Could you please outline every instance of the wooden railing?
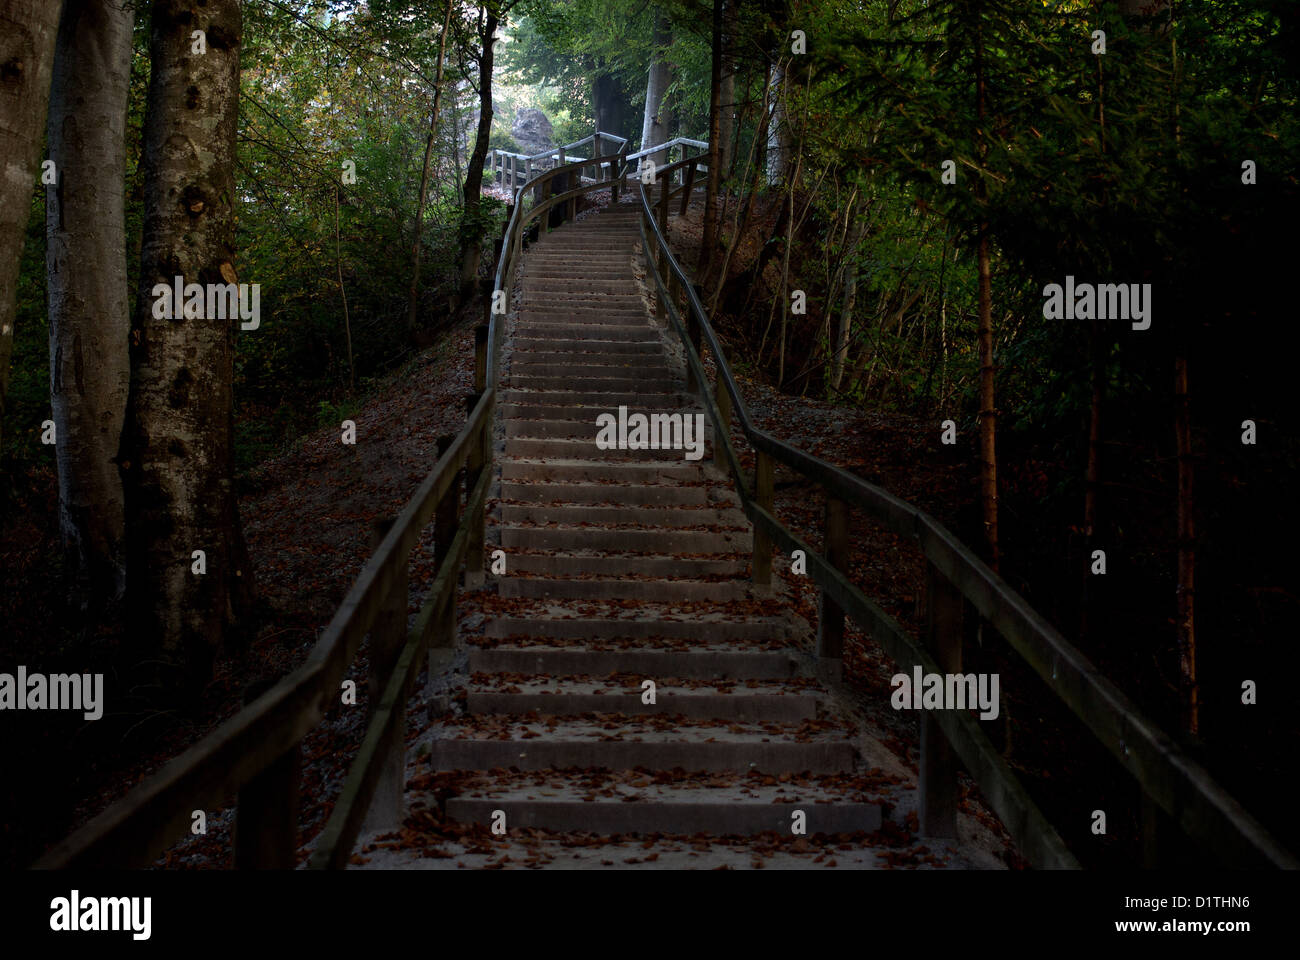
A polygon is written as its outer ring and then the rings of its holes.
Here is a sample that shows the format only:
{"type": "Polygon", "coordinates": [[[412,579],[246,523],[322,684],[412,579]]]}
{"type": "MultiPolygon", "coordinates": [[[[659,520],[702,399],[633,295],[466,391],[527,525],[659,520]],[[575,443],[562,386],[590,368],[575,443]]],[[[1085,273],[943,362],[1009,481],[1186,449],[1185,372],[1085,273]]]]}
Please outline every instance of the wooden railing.
{"type": "MultiPolygon", "coordinates": [[[[463,562],[467,586],[483,582],[485,502],[492,471],[492,439],[502,312],[493,312],[489,296],[487,322],[476,328],[474,392],[467,397],[468,420],[457,435],[439,439],[439,458],[399,516],[377,528],[374,551],[305,662],[151,777],[56,845],[34,865],[39,869],[146,866],[190,833],[193,812],[215,810],[237,795],[234,852],[235,867],[289,869],[297,865],[300,743],[332,709],[339,709],[343,683],[365,637],[369,636],[369,716],[365,737],[308,864],[313,868],[344,868],[362,826],[381,829],[399,826],[404,785],[406,703],[426,652],[431,677],[449,657],[456,631],[456,591],[463,562]],[[410,553],[431,521],[434,527],[434,580],[413,625],[408,629],[410,553]]],[[[582,163],[560,166],[533,177],[525,186],[548,195],[526,212],[518,204],[510,209],[497,250],[493,284],[508,302],[526,230],[553,208],[561,220],[575,216],[577,196],[609,186],[616,194],[627,164],[624,155],[609,158],[618,177],[612,184],[594,182],[551,195],[552,181],[580,173],[582,163]]]]}
{"type": "Polygon", "coordinates": [[[625,152],[627,139],[611,134],[599,131],[575,142],[530,155],[495,149],[489,152],[487,167],[492,173],[493,180],[507,187],[511,192],[514,202],[518,202],[521,184],[533,179],[535,166],[538,172],[548,168],[576,164],[582,165],[578,175],[580,180],[605,181],[612,179],[618,157],[625,152]],[[592,146],[592,157],[578,157],[572,152],[589,144],[592,146]]]}
{"type": "MultiPolygon", "coordinates": [[[[1139,784],[1146,797],[1227,865],[1297,868],[1300,862],[1199,765],[1003,580],[931,516],[889,493],[754,426],[699,296],[671,252],[666,239],[670,199],[681,193],[681,212],[689,205],[695,160],[683,160],[657,170],[658,202],[652,202],[653,185],[639,184],[643,249],[657,295],[659,319],[667,315],[684,346],[691,389],[698,389],[715,429],[715,458],[729,473],[753,529],[752,577],[757,586],[770,586],[773,548],[805,552],[808,573],[820,588],[817,652],[824,674],[838,676],[847,614],[905,671],[919,664],[925,674],[961,673],[963,616],[966,603],[999,632],[1139,784]],[[927,565],[927,609],[924,644],[918,643],[847,578],[850,508],[856,508],[891,531],[917,541],[927,565]],[[824,550],[818,553],[774,516],[774,465],[778,462],[821,488],[825,496],[824,550]],[[755,472],[752,481],[744,473],[730,439],[733,420],[754,452],[755,472]],[[713,358],[717,375],[709,387],[701,358],[705,346],[713,358]],[[688,172],[674,189],[670,174],[679,167],[688,172]]],[[[921,719],[919,803],[920,833],[937,837],[955,837],[958,761],[964,765],[1030,862],[1038,867],[1076,868],[1077,861],[981,729],[979,721],[966,710],[928,710],[921,719]]]]}

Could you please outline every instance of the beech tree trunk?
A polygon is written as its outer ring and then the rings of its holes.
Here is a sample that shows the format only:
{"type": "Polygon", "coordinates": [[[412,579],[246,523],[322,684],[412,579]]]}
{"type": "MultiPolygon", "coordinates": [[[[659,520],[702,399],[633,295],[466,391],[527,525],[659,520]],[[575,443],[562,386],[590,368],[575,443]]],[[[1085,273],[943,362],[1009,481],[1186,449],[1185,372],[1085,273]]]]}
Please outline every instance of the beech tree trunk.
{"type": "Polygon", "coordinates": [[[625,137],[628,106],[617,76],[611,73],[599,72],[592,79],[592,95],[596,126],[599,131],[625,137]]]}
{"type": "MultiPolygon", "coordinates": [[[[668,65],[664,54],[672,39],[660,8],[655,8],[652,59],[649,67],[642,127],[640,149],[644,150],[668,141],[668,118],[662,115],[663,101],[670,79],[668,65]]],[[[649,161],[660,167],[666,165],[666,157],[662,152],[642,158],[638,166],[649,161]]]]}
{"type": "Polygon", "coordinates": [[[241,624],[251,601],[252,579],[239,521],[233,475],[233,363],[237,319],[156,319],[154,284],[229,282],[234,274],[235,160],[242,22],[239,0],[155,0],[151,23],[151,74],[142,150],[145,173],[145,202],[139,295],[131,332],[131,377],[127,419],[120,459],[126,493],[128,609],[134,638],[143,653],[142,682],[158,684],[157,700],[191,695],[210,679],[215,654],[241,624]],[[205,32],[206,54],[193,54],[191,33],[205,32]],[[198,550],[204,551],[205,573],[194,572],[198,550]]]}
{"type": "Polygon", "coordinates": [[[788,70],[778,61],[772,76],[772,98],[771,119],[768,126],[767,137],[766,170],[769,185],[779,184],[786,179],[793,150],[793,141],[789,123],[788,108],[786,104],[788,70]]]}
{"type": "MultiPolygon", "coordinates": [[[[996,441],[995,375],[991,303],[990,242],[990,225],[986,219],[979,223],[977,237],[979,380],[980,481],[982,510],[989,566],[996,571],[999,563],[998,507],[996,441]]],[[[979,147],[981,169],[987,154],[987,142],[984,138],[984,122],[986,114],[986,96],[982,26],[978,28],[975,54],[977,114],[981,140],[979,147]]],[[[981,204],[987,203],[987,188],[981,174],[976,184],[976,195],[981,204]]]]}
{"type": "Polygon", "coordinates": [[[697,265],[707,286],[711,265],[718,242],[718,195],[721,178],[721,166],[719,159],[721,116],[722,44],[722,0],[714,0],[712,16],[712,33],[709,132],[709,147],[705,205],[703,215],[702,238],[697,265]]]}
{"type": "Polygon", "coordinates": [[[857,251],[865,233],[867,219],[860,202],[854,204],[850,212],[851,225],[846,240],[846,257],[842,307],[832,340],[832,354],[829,373],[829,385],[832,392],[838,392],[843,378],[844,367],[850,341],[852,317],[856,302],[859,269],[857,258],[857,251]]]}
{"type": "Polygon", "coordinates": [[[1177,637],[1179,654],[1182,719],[1185,732],[1194,737],[1199,736],[1199,694],[1194,613],[1195,546],[1194,495],[1194,476],[1187,349],[1182,347],[1175,359],[1175,428],[1177,452],[1177,637]]]}
{"type": "Polygon", "coordinates": [[[419,281],[421,269],[421,244],[423,220],[431,160],[437,137],[439,109],[442,91],[446,40],[454,4],[453,0],[448,0],[440,41],[438,63],[436,71],[434,99],[422,168],[413,233],[412,258],[412,276],[408,294],[407,331],[411,332],[415,330],[417,319],[419,281]]]}
{"type": "Polygon", "coordinates": [[[736,71],[735,45],[738,26],[736,0],[726,2],[723,11],[723,27],[721,41],[721,62],[719,108],[720,113],[717,155],[720,181],[728,177],[733,161],[736,121],[735,75],[736,71]]]}
{"type": "Polygon", "coordinates": [[[460,284],[462,295],[467,295],[475,282],[482,257],[483,224],[479,222],[483,170],[487,155],[493,112],[492,100],[493,42],[498,24],[498,18],[494,9],[488,8],[484,10],[480,37],[482,50],[479,62],[479,87],[480,111],[474,146],[468,162],[464,190],[464,203],[460,233],[463,255],[460,284]]]}
{"type": "Polygon", "coordinates": [[[128,337],[130,328],[124,221],[125,129],[132,43],[133,9],[117,0],[67,0],[58,36],[49,107],[48,151],[57,171],[56,183],[46,187],[51,396],[56,433],[60,530],[76,597],[95,606],[121,598],[125,581],[123,550],[124,512],[122,481],[115,462],[121,438],[129,383],[128,337]]]}
{"type": "Polygon", "coordinates": [[[27,223],[30,217],[32,191],[38,179],[38,164],[46,117],[56,38],[62,4],[59,0],[0,0],[0,161],[4,169],[0,181],[0,438],[3,434],[16,313],[16,290],[27,223]]]}

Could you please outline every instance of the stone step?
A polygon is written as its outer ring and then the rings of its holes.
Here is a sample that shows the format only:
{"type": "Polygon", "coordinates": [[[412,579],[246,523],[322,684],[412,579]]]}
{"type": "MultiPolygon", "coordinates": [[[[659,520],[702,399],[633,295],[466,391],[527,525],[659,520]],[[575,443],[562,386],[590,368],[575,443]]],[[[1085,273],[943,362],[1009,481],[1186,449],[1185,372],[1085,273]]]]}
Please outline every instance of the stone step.
{"type": "Polygon", "coordinates": [[[514,357],[537,354],[544,354],[548,356],[558,356],[565,353],[584,357],[588,355],[611,356],[657,357],[662,356],[662,347],[659,339],[635,342],[627,342],[615,340],[603,340],[595,337],[566,339],[558,337],[530,337],[518,336],[513,339],[514,357]]]}
{"type": "Polygon", "coordinates": [[[612,261],[596,264],[584,258],[581,262],[567,261],[558,259],[550,262],[537,262],[529,260],[519,274],[522,279],[543,278],[582,279],[592,277],[603,280],[617,280],[626,284],[634,283],[630,259],[626,262],[612,261]]]}
{"type": "Polygon", "coordinates": [[[584,323],[577,322],[547,323],[530,322],[530,318],[522,318],[518,328],[527,334],[527,339],[531,341],[548,340],[558,342],[580,340],[593,343],[613,341],[629,344],[652,344],[657,351],[662,349],[662,341],[658,332],[648,324],[584,323]]]}
{"type": "Polygon", "coordinates": [[[640,241],[639,231],[615,225],[609,229],[586,228],[567,231],[562,229],[553,231],[545,236],[538,245],[551,249],[577,249],[594,248],[598,250],[609,250],[615,243],[630,246],[640,241]]]}
{"type": "Polygon", "coordinates": [[[494,768],[528,770],[580,768],[674,770],[745,773],[754,770],[769,774],[792,773],[847,773],[853,770],[856,751],[851,741],[842,735],[815,734],[796,740],[796,724],[789,732],[775,733],[772,722],[735,732],[730,728],[746,726],[738,722],[729,726],[679,724],[669,732],[630,719],[611,732],[603,723],[569,721],[550,726],[537,721],[510,725],[508,739],[443,738],[439,733],[456,733],[456,727],[435,727],[428,760],[433,770],[490,770],[494,768]],[[620,735],[637,739],[617,739],[620,735]]]}
{"type": "MultiPolygon", "coordinates": [[[[560,421],[576,421],[586,424],[594,424],[596,416],[605,412],[616,412],[617,406],[611,411],[603,396],[600,403],[581,405],[554,404],[541,402],[513,403],[502,402],[498,407],[504,419],[542,419],[560,421]]],[[[666,402],[655,405],[660,412],[670,411],[699,412],[697,408],[688,403],[686,398],[665,395],[666,402]]],[[[706,419],[706,430],[710,429],[710,424],[706,419]]]]}
{"type": "MultiPolygon", "coordinates": [[[[525,438],[532,439],[570,439],[594,442],[601,429],[596,420],[599,416],[606,413],[618,416],[617,408],[613,410],[602,410],[597,407],[579,408],[586,411],[585,416],[573,419],[557,419],[509,417],[504,420],[507,439],[525,438]]],[[[628,408],[628,415],[641,414],[648,417],[661,416],[676,417],[675,422],[669,422],[662,430],[671,432],[671,439],[674,443],[680,435],[685,443],[685,425],[689,422],[690,436],[693,441],[699,438],[702,433],[706,441],[711,439],[713,430],[703,412],[680,408],[671,412],[660,409],[639,410],[628,408]]],[[[652,420],[652,425],[659,422],[652,420]]]]}
{"type": "Polygon", "coordinates": [[[615,556],[607,553],[533,554],[515,551],[508,557],[509,575],[525,574],[537,576],[567,577],[596,574],[606,577],[644,576],[649,577],[697,579],[710,576],[745,577],[749,566],[743,559],[718,559],[632,556],[615,556]]]}
{"type": "MultiPolygon", "coordinates": [[[[501,496],[502,500],[535,503],[614,503],[647,506],[659,505],[702,506],[709,503],[708,488],[701,486],[673,486],[654,484],[637,484],[627,485],[584,483],[526,483],[510,481],[502,483],[501,496]]],[[[734,506],[734,497],[727,505],[734,506]]]]}
{"type": "Polygon", "coordinates": [[[685,788],[672,795],[666,786],[649,793],[620,795],[613,797],[569,796],[567,791],[551,798],[545,788],[519,788],[516,792],[477,797],[463,795],[447,798],[445,809],[449,820],[491,826],[496,811],[504,810],[508,828],[593,832],[601,835],[674,834],[684,835],[747,836],[768,832],[789,835],[794,809],[803,810],[808,835],[863,832],[874,833],[882,827],[882,808],[879,803],[818,800],[767,789],[755,796],[748,794],[714,796],[717,791],[685,788]]]}
{"type": "Polygon", "coordinates": [[[618,672],[639,673],[647,677],[670,676],[698,679],[779,679],[800,675],[799,663],[789,653],[746,649],[737,645],[702,644],[681,650],[658,650],[642,649],[610,650],[581,647],[537,646],[520,647],[502,646],[488,648],[471,647],[469,653],[470,672],[485,672],[563,675],[590,674],[598,675],[618,672]]]}
{"type": "Polygon", "coordinates": [[[673,449],[623,449],[617,448],[603,449],[596,444],[595,429],[593,424],[592,436],[586,439],[568,438],[538,438],[516,437],[509,440],[506,455],[539,459],[555,458],[568,460],[619,461],[633,461],[646,462],[678,460],[697,463],[707,460],[712,454],[712,444],[707,441],[700,442],[694,438],[691,448],[673,449]]]}
{"type": "Polygon", "coordinates": [[[702,463],[668,461],[652,464],[612,461],[584,461],[550,462],[506,459],[502,461],[502,479],[535,482],[634,484],[701,482],[704,477],[702,463]]]}
{"type": "Polygon", "coordinates": [[[577,716],[588,713],[615,713],[626,716],[683,716],[699,719],[792,722],[816,718],[820,697],[802,687],[783,688],[778,682],[771,682],[759,689],[743,687],[727,692],[708,687],[683,687],[648,676],[643,678],[656,681],[655,703],[645,703],[639,681],[632,690],[625,684],[614,685],[596,678],[539,678],[519,681],[471,682],[468,687],[466,705],[470,714],[503,714],[521,716],[533,712],[545,716],[577,716]]]}
{"type": "Polygon", "coordinates": [[[589,358],[579,360],[571,356],[556,358],[550,355],[540,356],[525,353],[512,355],[510,371],[535,376],[567,377],[577,372],[605,377],[635,372],[638,376],[670,379],[671,374],[666,362],[662,357],[630,358],[626,356],[608,355],[595,355],[589,358]]]}
{"type": "MultiPolygon", "coordinates": [[[[744,581],[713,581],[666,579],[647,580],[618,577],[611,579],[596,579],[506,576],[498,579],[498,594],[503,597],[545,599],[637,600],[663,602],[711,601],[724,602],[751,598],[751,587],[744,581]]],[[[602,573],[598,564],[594,564],[589,574],[602,573]]]]}
{"type": "Polygon", "coordinates": [[[566,293],[574,293],[598,295],[602,301],[619,302],[629,302],[623,297],[634,297],[638,302],[641,296],[636,291],[635,283],[629,278],[616,278],[592,277],[588,269],[588,275],[577,277],[558,277],[542,272],[532,274],[525,278],[524,283],[527,293],[542,295],[552,291],[566,293]]]}
{"type": "MultiPolygon", "coordinates": [[[[522,270],[531,271],[541,267],[574,268],[575,262],[573,258],[565,254],[549,252],[549,246],[534,246],[523,260],[522,270]]],[[[582,258],[582,265],[604,269],[631,270],[633,253],[629,252],[589,253],[582,258]]]]}
{"type": "Polygon", "coordinates": [[[567,309],[576,306],[607,312],[616,309],[645,311],[644,302],[639,293],[631,292],[617,293],[595,291],[580,283],[565,281],[543,281],[533,280],[526,283],[524,292],[529,304],[530,312],[567,309]]]}
{"type": "Polygon", "coordinates": [[[664,555],[689,554],[748,554],[753,550],[750,531],[649,530],[630,528],[558,527],[530,527],[505,525],[500,528],[502,545],[506,550],[519,549],[535,551],[546,550],[598,550],[649,553],[664,555]]]}
{"type": "Polygon", "coordinates": [[[593,524],[605,526],[632,525],[662,529],[724,528],[733,529],[747,529],[748,521],[740,510],[725,510],[710,506],[701,507],[569,504],[499,504],[500,518],[508,524],[557,524],[566,525],[593,524]]]}
{"type": "Polygon", "coordinates": [[[642,326],[658,331],[650,322],[648,313],[643,302],[621,304],[610,302],[605,302],[600,298],[570,300],[538,299],[519,312],[518,323],[527,327],[545,324],[585,324],[599,326],[642,326]]]}
{"type": "Polygon", "coordinates": [[[496,617],[485,624],[484,637],[499,639],[520,636],[555,640],[566,639],[589,641],[639,641],[637,649],[648,649],[652,639],[692,641],[692,645],[715,644],[725,642],[750,643],[779,641],[789,637],[791,628],[785,620],[774,618],[724,619],[703,617],[686,620],[669,620],[646,617],[635,619],[582,615],[560,619],[513,616],[496,617]]]}
{"type": "MultiPolygon", "coordinates": [[[[508,389],[567,391],[592,395],[607,394],[613,396],[632,393],[649,394],[676,394],[682,390],[682,385],[671,381],[642,378],[630,375],[603,377],[562,376],[556,375],[546,376],[512,372],[508,379],[508,389]]],[[[620,402],[610,401],[616,409],[620,402]]]]}

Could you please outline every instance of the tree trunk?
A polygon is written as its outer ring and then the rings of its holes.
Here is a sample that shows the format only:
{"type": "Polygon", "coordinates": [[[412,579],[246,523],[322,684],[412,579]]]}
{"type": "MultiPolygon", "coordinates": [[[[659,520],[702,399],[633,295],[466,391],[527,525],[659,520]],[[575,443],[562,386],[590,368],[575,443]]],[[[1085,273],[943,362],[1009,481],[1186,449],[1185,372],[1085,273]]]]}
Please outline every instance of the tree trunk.
{"type": "Polygon", "coordinates": [[[157,684],[155,698],[182,703],[210,679],[214,656],[251,605],[252,578],[239,522],[233,475],[233,367],[236,320],[202,317],[155,319],[155,284],[171,286],[176,275],[185,283],[221,284],[234,280],[235,160],[242,22],[239,0],[157,0],[152,7],[150,82],[142,152],[145,177],[145,201],[139,295],[131,337],[131,384],[120,462],[126,493],[128,607],[133,636],[149,665],[141,665],[142,682],[157,684]],[[206,54],[191,53],[191,33],[205,31],[206,54]],[[206,573],[194,573],[197,550],[204,550],[206,573]]]}
{"type": "Polygon", "coordinates": [[[733,163],[736,123],[735,80],[736,68],[735,47],[737,28],[737,0],[726,1],[723,13],[723,30],[721,52],[721,65],[719,106],[720,118],[717,138],[718,144],[717,156],[720,181],[726,179],[733,163]]]}
{"type": "Polygon", "coordinates": [[[845,360],[850,340],[852,317],[856,300],[859,269],[857,259],[857,251],[865,233],[867,219],[861,208],[861,203],[856,203],[850,213],[851,225],[846,242],[846,260],[842,307],[832,344],[832,355],[829,376],[830,392],[838,392],[842,383],[845,360]]]}
{"type": "Polygon", "coordinates": [[[32,191],[37,180],[38,163],[46,117],[56,38],[62,4],[56,0],[0,0],[0,154],[3,158],[3,174],[0,178],[0,438],[3,433],[16,312],[16,291],[27,224],[30,218],[32,191]]]}
{"type": "Polygon", "coordinates": [[[1199,693],[1196,664],[1196,647],[1194,623],[1195,527],[1194,516],[1194,471],[1191,430],[1190,401],[1187,350],[1181,347],[1175,360],[1175,427],[1177,451],[1177,633],[1180,667],[1180,688],[1183,726],[1186,733],[1194,737],[1199,735],[1199,693]]]}
{"type": "Polygon", "coordinates": [[[1091,560],[1097,521],[1097,504],[1100,487],[1101,423],[1105,379],[1106,345],[1101,321],[1094,319],[1091,324],[1091,354],[1090,371],[1091,391],[1085,479],[1085,496],[1083,526],[1084,544],[1084,561],[1081,565],[1083,584],[1080,624],[1080,636],[1086,638],[1090,628],[1091,560]]]}
{"type": "MultiPolygon", "coordinates": [[[[979,223],[977,237],[978,290],[978,336],[980,369],[979,384],[980,478],[982,510],[989,566],[996,572],[999,562],[997,461],[996,456],[996,413],[994,384],[995,376],[991,300],[990,247],[990,225],[986,219],[979,223]]],[[[977,113],[980,140],[979,147],[981,174],[976,182],[976,195],[981,206],[987,203],[987,188],[981,172],[988,152],[984,131],[986,104],[984,54],[981,23],[977,30],[975,58],[977,113]]]]}
{"type": "Polygon", "coordinates": [[[703,213],[702,237],[697,266],[706,285],[718,240],[718,193],[721,180],[721,166],[719,158],[721,116],[722,44],[722,0],[714,0],[712,16],[711,69],[710,91],[709,148],[705,205],[703,213]]]}
{"type": "Polygon", "coordinates": [[[493,44],[499,19],[492,8],[484,9],[483,29],[480,34],[482,50],[479,62],[479,91],[480,103],[479,118],[474,147],[469,159],[466,174],[460,236],[463,253],[460,282],[462,297],[467,296],[475,282],[482,258],[482,241],[484,226],[479,220],[483,170],[487,155],[493,114],[492,97],[492,79],[494,55],[493,44]]]}
{"type": "Polygon", "coordinates": [[[122,481],[115,462],[121,438],[129,384],[129,317],[124,220],[125,132],[134,11],[117,0],[67,0],[58,35],[49,106],[48,151],[57,171],[56,183],[47,187],[47,264],[52,408],[56,426],[60,532],[76,597],[94,607],[121,597],[126,579],[123,556],[124,512],[122,481]]]}
{"type": "Polygon", "coordinates": [[[600,132],[613,134],[621,137],[626,135],[625,130],[627,122],[627,104],[617,76],[611,73],[597,73],[592,82],[592,91],[594,118],[597,128],[600,132]]]}
{"type": "Polygon", "coordinates": [[[788,71],[778,63],[773,73],[771,86],[773,91],[771,117],[767,132],[766,170],[769,185],[779,184],[786,179],[793,150],[793,139],[790,128],[788,108],[786,102],[788,71]]]}
{"type": "MultiPolygon", "coordinates": [[[[668,128],[667,117],[662,115],[663,100],[669,83],[669,67],[664,55],[672,40],[661,9],[655,8],[652,58],[649,66],[641,136],[640,150],[648,149],[666,141],[668,128]]],[[[641,164],[651,160],[658,168],[665,165],[666,157],[662,152],[641,158],[641,164]]]]}
{"type": "Polygon", "coordinates": [[[439,109],[442,91],[445,49],[454,0],[448,0],[440,41],[439,53],[435,79],[434,99],[422,167],[422,172],[417,203],[412,250],[412,276],[408,296],[407,329],[409,333],[415,330],[417,318],[419,281],[421,269],[421,249],[422,229],[431,159],[437,137],[439,109]]]}

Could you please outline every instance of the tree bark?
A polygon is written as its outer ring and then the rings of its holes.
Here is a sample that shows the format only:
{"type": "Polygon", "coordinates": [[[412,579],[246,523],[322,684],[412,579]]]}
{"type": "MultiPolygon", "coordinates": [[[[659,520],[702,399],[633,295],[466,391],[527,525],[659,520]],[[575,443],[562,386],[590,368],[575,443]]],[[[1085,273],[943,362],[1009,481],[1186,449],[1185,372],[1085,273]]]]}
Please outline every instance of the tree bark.
{"type": "Polygon", "coordinates": [[[67,0],[58,35],[49,106],[48,152],[58,174],[55,184],[47,186],[47,268],[52,409],[56,428],[60,532],[77,600],[97,607],[122,596],[125,580],[123,551],[124,505],[121,476],[115,462],[125,415],[130,371],[127,345],[130,327],[124,216],[125,132],[134,11],[117,0],[67,0]]]}
{"type": "Polygon", "coordinates": [[[55,0],[0,0],[0,154],[3,158],[3,174],[0,178],[0,438],[3,434],[16,313],[16,292],[26,228],[31,212],[31,195],[35,186],[50,89],[55,45],[62,3],[55,0]]]}
{"type": "Polygon", "coordinates": [[[605,72],[598,72],[592,79],[592,93],[595,125],[600,132],[613,134],[621,137],[626,135],[627,115],[628,106],[620,84],[616,75],[605,72]]]}
{"type": "Polygon", "coordinates": [[[789,112],[785,103],[787,89],[788,69],[779,63],[773,73],[771,86],[773,91],[771,117],[767,132],[766,172],[769,185],[779,184],[787,178],[793,147],[793,140],[789,123],[789,112]]]}
{"type": "Polygon", "coordinates": [[[857,250],[864,236],[867,220],[859,201],[850,211],[851,225],[846,241],[846,259],[842,306],[839,322],[836,327],[832,345],[832,355],[829,374],[829,384],[832,392],[838,392],[843,378],[844,367],[850,340],[852,318],[856,300],[859,269],[857,259],[857,250]]]}
{"type": "MultiPolygon", "coordinates": [[[[979,222],[977,235],[979,380],[980,479],[982,511],[989,566],[996,571],[999,563],[998,503],[996,441],[995,372],[991,305],[990,226],[987,220],[979,222]]],[[[977,30],[975,57],[977,115],[981,174],[976,183],[976,193],[981,206],[987,203],[987,188],[981,172],[988,152],[984,129],[986,102],[984,53],[981,23],[977,30]]]]}
{"type": "Polygon", "coordinates": [[[735,85],[736,64],[735,51],[736,34],[738,30],[736,0],[725,3],[723,14],[723,29],[721,41],[721,64],[719,107],[720,115],[718,134],[718,153],[719,181],[726,179],[731,168],[734,150],[736,118],[735,85]]]}
{"type": "Polygon", "coordinates": [[[412,257],[412,276],[408,296],[407,329],[409,333],[415,330],[417,318],[419,281],[421,269],[421,249],[422,229],[431,160],[437,137],[439,109],[442,91],[446,41],[455,0],[448,0],[440,42],[436,73],[434,98],[422,169],[413,234],[412,257]]]}
{"type": "Polygon", "coordinates": [[[131,384],[120,462],[126,494],[128,615],[143,657],[141,682],[158,684],[154,698],[176,702],[208,682],[216,653],[234,634],[251,604],[252,578],[240,527],[233,477],[233,365],[236,318],[155,319],[153,287],[181,275],[184,283],[222,284],[234,277],[235,160],[242,22],[239,0],[155,0],[151,22],[151,74],[143,141],[145,201],[139,295],[131,335],[131,384]],[[206,54],[191,53],[192,31],[205,31],[206,54]],[[195,550],[206,554],[206,573],[193,573],[195,550]]]}
{"type": "MultiPolygon", "coordinates": [[[[651,62],[649,66],[641,136],[640,150],[645,150],[667,141],[668,119],[662,115],[663,99],[669,83],[669,66],[664,55],[672,39],[661,9],[656,7],[654,17],[653,47],[651,62]]],[[[642,158],[638,166],[650,160],[659,168],[665,165],[666,157],[662,152],[642,158]]]]}
{"type": "Polygon", "coordinates": [[[1175,359],[1175,427],[1177,451],[1177,616],[1177,634],[1180,668],[1180,687],[1183,728],[1192,737],[1199,736],[1199,693],[1196,662],[1196,643],[1194,623],[1195,529],[1194,512],[1194,471],[1191,430],[1190,397],[1187,351],[1183,346],[1175,359]]]}
{"type": "Polygon", "coordinates": [[[719,161],[722,63],[722,0],[714,0],[712,16],[711,67],[709,131],[709,147],[705,205],[703,213],[702,238],[697,265],[706,284],[718,242],[718,195],[721,178],[721,165],[719,161]]]}
{"type": "Polygon", "coordinates": [[[462,297],[468,295],[477,277],[482,257],[483,224],[479,222],[483,169],[487,157],[493,113],[492,98],[492,77],[494,57],[493,42],[499,20],[494,9],[486,7],[480,37],[482,48],[479,64],[479,86],[480,108],[474,148],[469,159],[466,174],[460,236],[463,254],[460,283],[462,297]]]}

